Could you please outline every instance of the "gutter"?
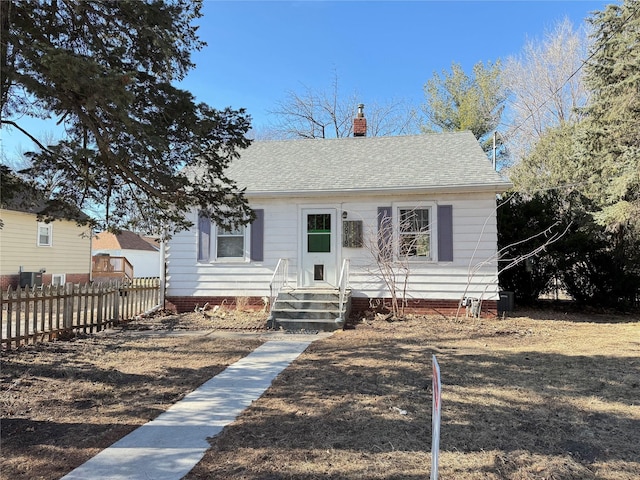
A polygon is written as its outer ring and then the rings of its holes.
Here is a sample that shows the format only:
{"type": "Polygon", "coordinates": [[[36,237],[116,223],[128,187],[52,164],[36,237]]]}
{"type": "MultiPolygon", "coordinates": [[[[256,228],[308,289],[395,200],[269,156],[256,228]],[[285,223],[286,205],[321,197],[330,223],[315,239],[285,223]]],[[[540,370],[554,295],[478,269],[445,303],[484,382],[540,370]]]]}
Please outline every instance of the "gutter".
{"type": "Polygon", "coordinates": [[[465,184],[446,186],[420,187],[419,186],[399,187],[389,187],[342,189],[294,190],[270,191],[266,190],[260,191],[245,191],[244,195],[247,197],[280,197],[303,196],[334,196],[338,195],[351,196],[358,196],[364,194],[374,195],[379,194],[387,195],[392,194],[413,194],[436,193],[476,193],[481,192],[502,193],[514,186],[511,182],[500,182],[502,183],[480,184],[465,184]]]}

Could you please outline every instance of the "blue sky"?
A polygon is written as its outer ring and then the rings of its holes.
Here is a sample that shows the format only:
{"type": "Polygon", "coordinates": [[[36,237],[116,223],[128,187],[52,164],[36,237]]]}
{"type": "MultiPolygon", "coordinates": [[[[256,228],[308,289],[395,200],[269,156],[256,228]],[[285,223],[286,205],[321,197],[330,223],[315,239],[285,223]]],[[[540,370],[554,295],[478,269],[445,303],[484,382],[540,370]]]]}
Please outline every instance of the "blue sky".
{"type": "Polygon", "coordinates": [[[346,96],[356,92],[362,103],[375,102],[382,103],[403,98],[416,106],[424,102],[423,86],[434,73],[450,69],[452,62],[460,63],[467,73],[477,61],[492,62],[519,53],[527,39],[540,38],[566,15],[577,27],[594,10],[601,10],[608,2],[596,1],[273,1],[205,1],[199,33],[209,46],[194,56],[197,67],[184,84],[198,99],[217,107],[246,107],[257,127],[269,121],[268,111],[276,109],[277,102],[285,99],[287,91],[304,92],[306,87],[329,91],[336,73],[341,91],[346,96]]]}
{"type": "MultiPolygon", "coordinates": [[[[304,92],[307,87],[317,90],[329,90],[336,73],[341,93],[347,97],[356,92],[362,103],[386,103],[393,100],[404,100],[417,106],[424,103],[423,86],[434,73],[450,69],[452,62],[460,63],[467,73],[477,61],[492,62],[519,53],[527,39],[540,38],[566,16],[578,27],[592,10],[600,10],[613,1],[515,1],[429,1],[311,1],[231,1],[205,0],[199,34],[209,45],[193,56],[196,67],[180,85],[195,95],[197,99],[217,108],[245,107],[253,119],[254,126],[259,129],[273,119],[267,112],[276,109],[278,102],[284,100],[288,91],[304,92]]],[[[3,130],[1,148],[9,157],[21,148],[31,148],[30,143],[17,134],[3,130]]],[[[45,126],[37,126],[39,136],[54,130],[45,126]]]]}

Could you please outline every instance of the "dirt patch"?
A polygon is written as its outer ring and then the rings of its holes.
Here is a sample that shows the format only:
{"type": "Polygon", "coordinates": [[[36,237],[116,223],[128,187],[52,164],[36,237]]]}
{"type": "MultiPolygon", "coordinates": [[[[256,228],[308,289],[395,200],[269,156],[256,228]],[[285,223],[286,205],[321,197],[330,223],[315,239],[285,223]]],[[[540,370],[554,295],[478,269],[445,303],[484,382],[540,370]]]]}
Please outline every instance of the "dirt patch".
{"type": "Polygon", "coordinates": [[[260,311],[238,311],[230,309],[209,309],[203,312],[194,312],[177,315],[161,312],[151,317],[137,319],[118,326],[115,330],[128,331],[181,331],[196,330],[203,331],[210,330],[258,332],[267,330],[267,313],[260,311]]]}
{"type": "MultiPolygon", "coordinates": [[[[440,472],[442,479],[640,479],[637,433],[640,429],[640,318],[614,316],[585,318],[574,313],[568,318],[528,311],[525,316],[502,319],[459,319],[415,317],[399,322],[369,320],[313,344],[277,378],[267,392],[211,442],[211,449],[186,479],[423,479],[429,477],[431,434],[431,359],[435,353],[441,366],[443,387],[440,472]]],[[[58,478],[140,424],[152,418],[227,365],[256,347],[260,340],[217,339],[213,336],[163,336],[201,328],[263,330],[264,313],[238,316],[229,312],[216,319],[197,314],[143,320],[106,335],[97,335],[2,355],[2,479],[58,478]]]]}

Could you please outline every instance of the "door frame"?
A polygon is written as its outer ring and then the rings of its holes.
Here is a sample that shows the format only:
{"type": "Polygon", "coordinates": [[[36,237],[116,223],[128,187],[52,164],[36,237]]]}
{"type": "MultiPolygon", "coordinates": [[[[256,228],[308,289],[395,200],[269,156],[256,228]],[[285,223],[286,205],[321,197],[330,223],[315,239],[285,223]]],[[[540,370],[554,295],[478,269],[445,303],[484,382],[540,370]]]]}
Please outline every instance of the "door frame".
{"type": "Polygon", "coordinates": [[[340,210],[336,205],[299,205],[299,220],[298,245],[299,259],[298,276],[297,281],[298,285],[304,288],[337,288],[340,253],[338,249],[341,244],[338,240],[340,237],[341,223],[338,217],[340,210]],[[307,266],[309,262],[309,257],[313,255],[307,252],[307,214],[314,214],[330,213],[332,217],[330,246],[331,252],[324,255],[329,256],[329,260],[325,261],[325,280],[323,281],[308,281],[307,266]],[[328,264],[333,268],[326,268],[328,264]]]}

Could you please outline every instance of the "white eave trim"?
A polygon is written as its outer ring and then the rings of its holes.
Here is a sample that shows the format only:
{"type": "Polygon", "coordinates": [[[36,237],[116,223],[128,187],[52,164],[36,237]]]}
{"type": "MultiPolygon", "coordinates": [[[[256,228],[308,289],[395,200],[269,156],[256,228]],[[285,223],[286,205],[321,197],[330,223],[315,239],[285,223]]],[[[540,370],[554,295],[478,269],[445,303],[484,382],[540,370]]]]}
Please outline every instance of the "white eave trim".
{"type": "Polygon", "coordinates": [[[335,196],[339,195],[348,197],[366,194],[367,195],[413,194],[436,193],[503,193],[514,185],[509,182],[499,182],[501,183],[479,184],[472,184],[441,186],[415,187],[417,186],[401,187],[391,187],[352,189],[328,190],[310,190],[256,191],[245,191],[245,197],[261,197],[322,196],[335,196]]]}

